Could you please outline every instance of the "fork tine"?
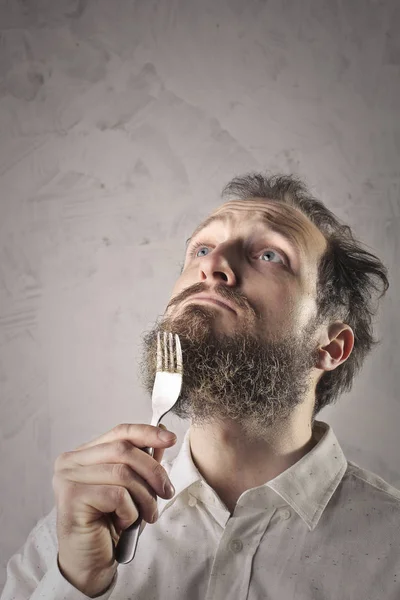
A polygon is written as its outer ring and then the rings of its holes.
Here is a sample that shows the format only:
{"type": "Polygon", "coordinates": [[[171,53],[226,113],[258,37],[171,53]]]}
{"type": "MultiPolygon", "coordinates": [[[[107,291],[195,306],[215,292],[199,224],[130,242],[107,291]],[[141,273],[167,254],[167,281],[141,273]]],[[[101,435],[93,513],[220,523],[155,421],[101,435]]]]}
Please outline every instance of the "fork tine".
{"type": "Polygon", "coordinates": [[[169,357],[170,361],[168,366],[169,368],[167,369],[171,372],[174,372],[175,368],[174,352],[173,341],[173,337],[172,333],[169,333],[169,357]]]}
{"type": "Polygon", "coordinates": [[[169,370],[168,357],[167,335],[167,332],[164,332],[163,340],[164,360],[164,364],[163,369],[164,371],[168,371],[169,370]]]}
{"type": "Polygon", "coordinates": [[[162,338],[160,331],[157,334],[157,371],[164,372],[178,373],[182,374],[183,370],[182,359],[182,351],[179,336],[175,334],[164,332],[162,338]]]}
{"type": "Polygon", "coordinates": [[[161,336],[159,331],[157,334],[157,365],[156,370],[158,371],[162,371],[162,359],[161,340],[161,336]]]}
{"type": "Polygon", "coordinates": [[[176,371],[181,374],[182,374],[183,370],[182,359],[182,351],[179,336],[175,333],[176,357],[177,367],[176,371]]]}

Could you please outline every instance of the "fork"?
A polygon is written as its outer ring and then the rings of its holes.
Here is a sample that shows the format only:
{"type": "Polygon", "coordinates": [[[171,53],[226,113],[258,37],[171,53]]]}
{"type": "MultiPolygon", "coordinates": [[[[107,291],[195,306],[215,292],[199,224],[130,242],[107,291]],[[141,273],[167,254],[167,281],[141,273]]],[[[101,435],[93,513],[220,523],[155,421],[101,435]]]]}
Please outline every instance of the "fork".
{"type": "MultiPolygon", "coordinates": [[[[157,335],[157,360],[156,375],[152,393],[152,414],[151,425],[157,427],[164,416],[172,409],[179,397],[181,391],[183,370],[181,345],[178,334],[164,332],[162,338],[160,332],[157,335]]],[[[133,524],[123,531],[116,547],[116,559],[118,563],[128,564],[134,557],[139,537],[145,525],[140,516],[133,524]]],[[[143,448],[150,456],[154,456],[154,448],[143,448]]]]}

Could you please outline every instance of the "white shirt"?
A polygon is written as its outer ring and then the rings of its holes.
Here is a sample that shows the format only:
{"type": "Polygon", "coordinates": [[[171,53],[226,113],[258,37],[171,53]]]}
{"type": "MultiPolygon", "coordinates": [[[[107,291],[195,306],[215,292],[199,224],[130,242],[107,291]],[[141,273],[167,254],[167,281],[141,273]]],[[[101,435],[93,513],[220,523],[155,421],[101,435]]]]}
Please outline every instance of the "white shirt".
{"type": "MultiPolygon", "coordinates": [[[[313,431],[317,445],[296,463],[268,483],[246,491],[240,497],[232,516],[211,487],[202,479],[191,458],[188,429],[179,453],[173,461],[162,461],[177,491],[172,500],[157,499],[160,516],[156,524],[146,526],[140,538],[134,559],[126,565],[119,565],[111,588],[99,598],[105,600],[385,600],[400,600],[400,491],[376,475],[346,460],[332,428],[322,421],[315,421],[313,431]]],[[[0,600],[87,600],[86,596],[69,584],[60,573],[57,564],[56,507],[32,529],[25,544],[8,562],[6,584],[0,600]]]]}

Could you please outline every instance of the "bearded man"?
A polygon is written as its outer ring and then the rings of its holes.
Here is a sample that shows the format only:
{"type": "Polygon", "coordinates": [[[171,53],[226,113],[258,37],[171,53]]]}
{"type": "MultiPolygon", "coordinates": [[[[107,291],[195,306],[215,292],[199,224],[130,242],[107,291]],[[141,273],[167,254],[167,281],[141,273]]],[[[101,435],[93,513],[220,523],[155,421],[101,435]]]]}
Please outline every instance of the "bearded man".
{"type": "Polygon", "coordinates": [[[400,599],[400,491],[369,471],[347,460],[330,425],[315,418],[322,408],[335,402],[341,393],[350,390],[355,375],[374,344],[372,325],[375,292],[384,294],[388,287],[387,270],[320,201],[312,197],[303,183],[292,177],[254,173],[233,179],[222,192],[224,202],[194,232],[188,242],[183,266],[164,314],[143,337],[144,358],[141,367],[144,386],[151,393],[156,372],[157,333],[172,332],[179,335],[183,353],[183,381],[180,397],[170,412],[191,422],[175,460],[161,462],[164,449],[176,443],[176,436],[162,441],[157,426],[124,424],[57,460],[54,481],[57,507],[33,529],[22,553],[9,559],[7,584],[2,600],[37,598],[98,599],[231,600],[400,599]],[[121,531],[136,521],[139,515],[150,525],[143,528],[134,561],[118,568],[114,552],[121,531]],[[142,451],[144,447],[155,447],[153,458],[142,451]]]}

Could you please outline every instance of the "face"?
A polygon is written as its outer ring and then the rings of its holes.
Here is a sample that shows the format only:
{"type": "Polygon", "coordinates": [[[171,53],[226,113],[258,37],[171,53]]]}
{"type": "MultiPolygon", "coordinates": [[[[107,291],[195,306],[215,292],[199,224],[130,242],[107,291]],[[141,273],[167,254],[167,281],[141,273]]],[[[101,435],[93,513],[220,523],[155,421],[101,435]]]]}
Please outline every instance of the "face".
{"type": "Polygon", "coordinates": [[[255,198],[242,201],[231,201],[222,205],[196,229],[189,241],[181,274],[176,283],[164,316],[145,337],[145,359],[142,365],[145,385],[150,392],[155,374],[155,347],[157,331],[167,330],[179,334],[183,351],[184,377],[181,397],[173,410],[178,416],[200,422],[231,418],[248,426],[250,432],[263,431],[277,420],[287,419],[295,407],[303,401],[310,384],[310,373],[316,359],[316,290],[318,262],[326,247],[325,237],[298,209],[279,203],[255,198]]]}

